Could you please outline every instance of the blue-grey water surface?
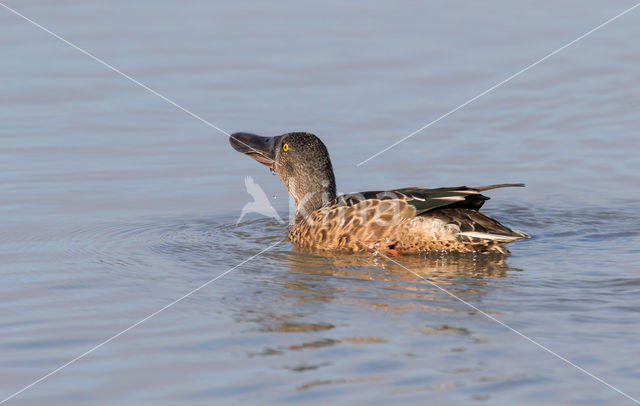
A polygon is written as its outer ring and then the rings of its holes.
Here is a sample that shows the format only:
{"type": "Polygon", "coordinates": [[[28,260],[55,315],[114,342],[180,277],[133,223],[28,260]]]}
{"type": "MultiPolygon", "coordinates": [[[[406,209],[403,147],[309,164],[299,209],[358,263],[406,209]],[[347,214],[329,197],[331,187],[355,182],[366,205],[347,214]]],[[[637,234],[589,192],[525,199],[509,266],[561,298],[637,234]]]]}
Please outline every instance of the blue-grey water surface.
{"type": "MultiPolygon", "coordinates": [[[[509,225],[532,234],[532,240],[511,244],[512,255],[503,261],[481,256],[430,256],[398,258],[406,266],[636,399],[640,396],[640,192],[640,8],[634,10],[394,148],[360,166],[361,161],[635,4],[631,1],[345,2],[166,2],[6,0],[5,4],[223,129],[275,135],[294,130],[314,131],[329,146],[340,192],[412,186],[430,187],[525,182],[528,188],[494,190],[484,210],[509,225]]],[[[0,281],[0,400],[8,396],[285,237],[286,225],[252,213],[235,226],[241,207],[251,200],[244,187],[244,176],[253,176],[283,217],[289,216],[286,190],[265,168],[230,149],[226,136],[0,6],[0,281]]],[[[605,405],[630,404],[631,400],[510,331],[408,271],[380,257],[300,253],[285,241],[6,402],[15,405],[385,404],[545,404],[605,405]]]]}

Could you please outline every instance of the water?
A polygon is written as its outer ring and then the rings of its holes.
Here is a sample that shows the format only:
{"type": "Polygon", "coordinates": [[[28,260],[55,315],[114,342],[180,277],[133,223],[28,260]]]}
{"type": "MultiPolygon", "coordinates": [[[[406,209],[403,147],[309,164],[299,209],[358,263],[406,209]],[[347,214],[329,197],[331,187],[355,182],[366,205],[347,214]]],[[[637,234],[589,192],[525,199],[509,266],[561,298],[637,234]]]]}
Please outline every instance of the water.
{"type": "MultiPolygon", "coordinates": [[[[635,10],[361,167],[358,163],[634,4],[628,1],[520,3],[497,1],[479,3],[309,4],[286,2],[247,5],[199,1],[186,3],[10,1],[8,5],[224,129],[274,135],[297,129],[316,132],[330,148],[340,192],[410,186],[446,186],[525,181],[527,189],[493,190],[485,211],[534,237],[511,245],[512,255],[505,260],[470,256],[399,257],[404,268],[380,257],[311,255],[283,242],[13,398],[5,404],[309,404],[469,403],[514,404],[630,404],[630,400],[436,288],[436,284],[634,397],[639,398],[638,322],[640,177],[638,118],[640,70],[639,11],[635,10]]],[[[231,150],[225,136],[1,8],[0,110],[2,115],[0,161],[0,327],[0,398],[13,393],[285,237],[285,225],[253,214],[235,226],[241,207],[250,200],[242,180],[252,175],[284,218],[287,214],[287,196],[280,182],[263,167],[231,150]]]]}

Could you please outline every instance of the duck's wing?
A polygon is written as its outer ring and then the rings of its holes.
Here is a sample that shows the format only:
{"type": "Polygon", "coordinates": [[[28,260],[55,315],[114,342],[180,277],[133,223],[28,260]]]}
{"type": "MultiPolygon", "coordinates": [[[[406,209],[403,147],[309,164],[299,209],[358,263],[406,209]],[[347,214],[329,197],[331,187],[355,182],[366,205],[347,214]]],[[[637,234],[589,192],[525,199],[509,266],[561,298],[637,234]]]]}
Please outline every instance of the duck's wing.
{"type": "Polygon", "coordinates": [[[481,192],[488,190],[505,187],[523,187],[524,184],[519,183],[517,184],[502,184],[474,187],[469,187],[465,186],[430,189],[424,188],[406,188],[383,191],[370,191],[339,196],[336,200],[338,205],[343,205],[350,206],[369,199],[388,200],[393,200],[397,199],[405,201],[416,209],[416,216],[435,209],[444,208],[462,208],[476,210],[480,209],[484,203],[489,197],[482,195],[481,192]]]}
{"type": "Polygon", "coordinates": [[[498,184],[478,187],[470,187],[464,186],[432,189],[420,188],[408,188],[395,190],[394,192],[407,196],[406,199],[409,204],[415,207],[417,211],[417,215],[436,209],[443,208],[463,208],[467,209],[478,210],[483,206],[484,202],[490,198],[480,193],[492,189],[507,187],[523,187],[525,184],[498,184]]]}

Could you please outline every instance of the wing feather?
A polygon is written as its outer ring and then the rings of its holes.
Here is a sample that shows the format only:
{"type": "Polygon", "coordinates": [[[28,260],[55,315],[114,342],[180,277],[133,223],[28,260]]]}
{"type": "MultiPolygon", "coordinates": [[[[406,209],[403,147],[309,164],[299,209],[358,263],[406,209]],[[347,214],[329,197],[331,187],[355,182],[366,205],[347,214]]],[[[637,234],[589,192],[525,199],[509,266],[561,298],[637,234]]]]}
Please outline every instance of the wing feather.
{"type": "Polygon", "coordinates": [[[415,187],[398,189],[383,191],[371,191],[342,195],[336,198],[333,203],[339,205],[350,206],[369,199],[388,200],[400,199],[405,201],[416,209],[416,216],[436,209],[447,208],[464,208],[478,211],[489,197],[482,195],[480,192],[493,189],[507,187],[524,187],[523,183],[514,183],[512,184],[499,184],[476,187],[470,187],[464,186],[432,189],[415,187]]]}

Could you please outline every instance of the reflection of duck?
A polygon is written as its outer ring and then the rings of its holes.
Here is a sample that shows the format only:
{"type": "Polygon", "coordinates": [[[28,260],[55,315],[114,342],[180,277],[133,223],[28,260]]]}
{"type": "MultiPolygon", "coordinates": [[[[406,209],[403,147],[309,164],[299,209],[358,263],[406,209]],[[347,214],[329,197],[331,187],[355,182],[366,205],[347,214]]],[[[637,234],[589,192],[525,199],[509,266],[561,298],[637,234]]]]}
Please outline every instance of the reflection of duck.
{"type": "Polygon", "coordinates": [[[320,255],[296,249],[280,253],[279,264],[291,272],[278,272],[270,285],[270,295],[278,300],[266,299],[257,309],[253,304],[245,309],[241,305],[236,309],[238,318],[260,324],[260,331],[291,334],[304,333],[300,338],[305,340],[314,339],[291,347],[276,349],[283,352],[304,348],[334,345],[344,341],[360,344],[384,342],[386,336],[377,336],[368,330],[346,334],[336,322],[335,315],[327,317],[326,309],[335,309],[336,303],[358,309],[367,308],[383,313],[408,314],[416,311],[423,315],[428,311],[427,325],[421,327],[421,332],[441,334],[439,320],[446,320],[448,330],[455,329],[450,323],[454,322],[448,314],[469,311],[468,307],[443,293],[435,284],[453,293],[461,299],[476,302],[492,291],[497,279],[506,277],[508,272],[518,271],[505,263],[505,257],[501,255],[482,255],[471,253],[431,253],[419,256],[408,255],[397,261],[391,260],[379,255],[336,253],[320,255]],[[440,319],[437,314],[447,314],[440,319]]]}
{"type": "Polygon", "coordinates": [[[253,197],[254,201],[246,204],[242,208],[240,216],[235,224],[238,225],[246,213],[256,213],[261,214],[267,217],[271,217],[276,219],[279,221],[283,221],[270,203],[264,191],[251,177],[247,176],[245,179],[245,184],[247,192],[253,197]]]}
{"type": "Polygon", "coordinates": [[[524,186],[520,184],[504,184],[472,188],[464,187],[431,189],[421,188],[410,188],[337,196],[333,170],[326,147],[314,134],[297,132],[269,138],[246,133],[234,133],[229,140],[233,148],[255,159],[277,173],[296,202],[296,215],[288,231],[291,241],[298,246],[326,250],[344,250],[357,251],[376,248],[393,252],[418,252],[426,250],[437,250],[467,252],[491,252],[508,253],[503,245],[512,241],[529,238],[527,234],[506,227],[478,210],[488,198],[479,192],[501,187],[524,186]]]}
{"type": "Polygon", "coordinates": [[[292,254],[290,266],[293,271],[311,274],[364,279],[371,279],[383,281],[429,283],[428,281],[444,285],[455,284],[463,280],[467,282],[474,283],[470,278],[474,278],[478,284],[485,284],[483,278],[500,278],[506,276],[507,271],[516,269],[508,266],[503,255],[480,255],[473,253],[430,253],[420,256],[403,256],[401,262],[384,256],[332,254],[319,256],[305,250],[296,249],[292,254]]]}
{"type": "Polygon", "coordinates": [[[431,253],[419,256],[415,255],[402,256],[401,260],[390,259],[379,255],[333,253],[329,255],[295,250],[287,254],[290,270],[288,277],[283,277],[282,285],[290,290],[291,294],[282,295],[298,300],[293,308],[302,309],[301,303],[307,303],[313,307],[338,300],[353,302],[368,306],[402,312],[413,310],[424,310],[440,312],[467,311],[467,308],[445,294],[440,288],[445,289],[466,300],[477,300],[478,296],[483,296],[493,284],[492,279],[506,277],[508,272],[519,270],[507,265],[503,255],[481,255],[473,253],[431,253]],[[361,284],[343,283],[344,279],[367,281],[364,290],[361,284]]]}

